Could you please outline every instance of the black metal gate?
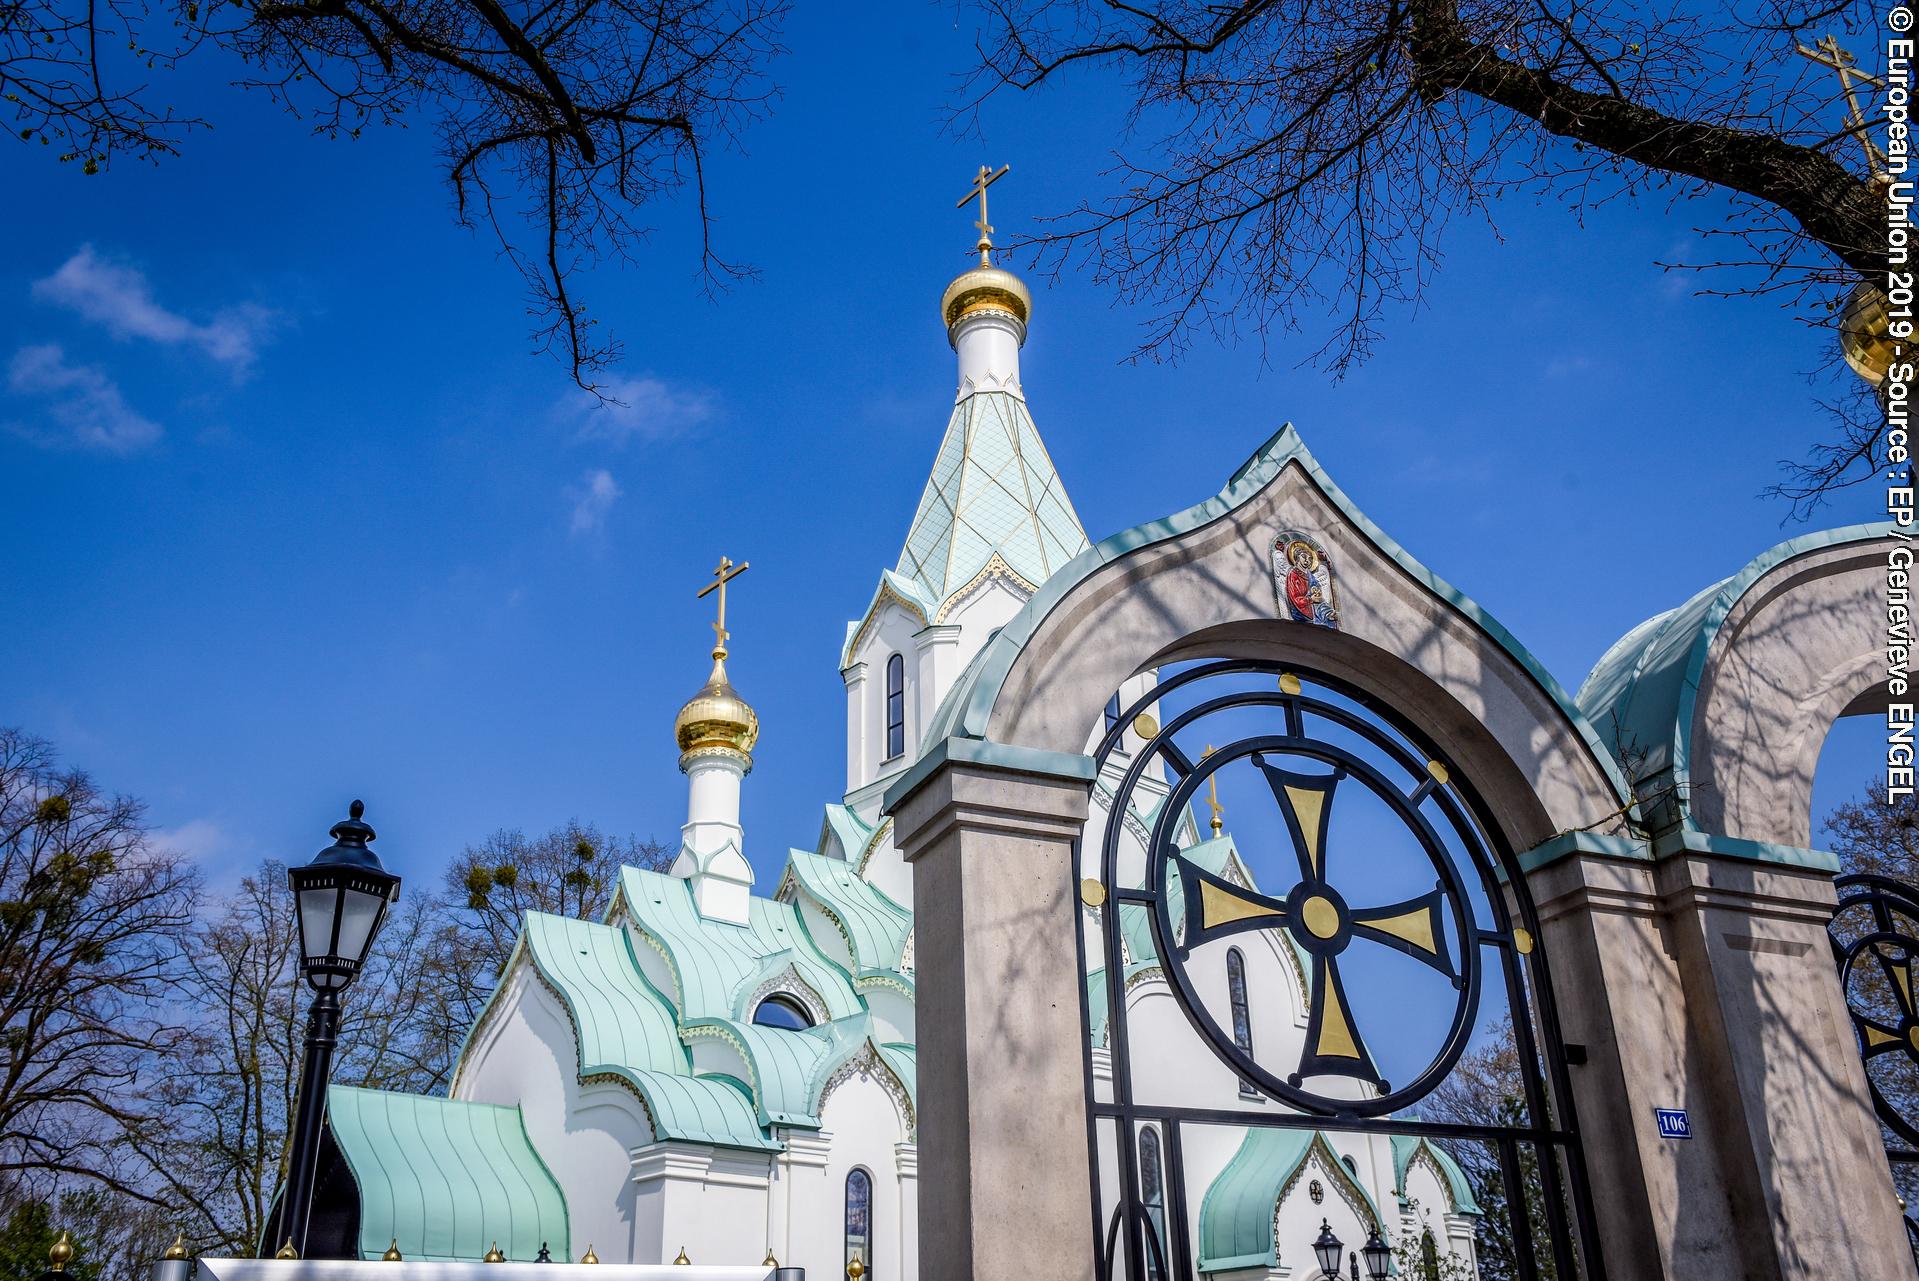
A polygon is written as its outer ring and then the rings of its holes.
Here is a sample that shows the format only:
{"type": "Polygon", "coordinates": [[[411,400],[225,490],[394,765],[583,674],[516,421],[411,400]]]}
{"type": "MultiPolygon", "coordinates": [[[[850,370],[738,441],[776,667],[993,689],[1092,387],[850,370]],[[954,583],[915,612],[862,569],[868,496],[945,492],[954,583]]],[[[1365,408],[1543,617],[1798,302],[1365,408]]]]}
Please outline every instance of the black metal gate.
{"type": "MultiPolygon", "coordinates": [[[[1603,1275],[1547,967],[1524,877],[1468,777],[1390,708],[1360,689],[1298,667],[1235,659],[1164,669],[1151,690],[1107,710],[1108,731],[1096,751],[1104,829],[1090,823],[1080,853],[1089,1143],[1095,1170],[1092,1243],[1107,1281],[1189,1281],[1222,1268],[1218,1153],[1240,1138],[1232,1170],[1258,1142],[1321,1152],[1358,1174],[1360,1163],[1333,1150],[1368,1144],[1433,1145],[1466,1177],[1481,1216],[1471,1271],[1516,1281],[1598,1281],[1603,1275]],[[1287,979],[1285,993],[1249,993],[1250,953],[1287,979]],[[1454,1077],[1462,1061],[1502,1086],[1477,1103],[1454,1077]],[[1189,1034],[1231,1072],[1225,1078],[1204,1054],[1179,1060],[1176,1040],[1189,1034]],[[1171,995],[1184,1019],[1166,1019],[1145,995],[1171,995]],[[1172,1062],[1190,1064],[1191,1087],[1165,1081],[1172,1062]],[[1207,1092],[1207,1073],[1238,1088],[1207,1092]]],[[[1347,1199],[1380,1246],[1395,1251],[1394,1275],[1427,1276],[1435,1245],[1364,1191],[1347,1199]]],[[[1279,1204],[1272,1206],[1263,1262],[1318,1279],[1313,1240],[1285,1239],[1279,1204]]],[[[1362,1276],[1357,1241],[1338,1275],[1362,1276]]],[[[1342,1172],[1310,1182],[1313,1206],[1342,1172]]]]}
{"type": "Polygon", "coordinates": [[[1839,903],[1829,931],[1850,1019],[1864,1063],[1872,1100],[1904,1214],[1909,1243],[1919,1264],[1919,1109],[1919,1001],[1915,1000],[1914,960],[1919,959],[1919,893],[1900,881],[1871,873],[1841,876],[1834,881],[1839,903]]]}

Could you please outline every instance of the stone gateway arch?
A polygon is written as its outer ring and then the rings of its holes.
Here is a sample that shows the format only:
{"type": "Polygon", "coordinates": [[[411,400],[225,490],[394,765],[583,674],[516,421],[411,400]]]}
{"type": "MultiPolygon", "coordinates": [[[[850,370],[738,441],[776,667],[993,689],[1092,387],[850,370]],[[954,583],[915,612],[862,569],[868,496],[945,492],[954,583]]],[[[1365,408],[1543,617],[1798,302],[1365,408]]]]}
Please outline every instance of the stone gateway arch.
{"type": "Polygon", "coordinates": [[[1621,639],[1574,697],[1489,615],[1402,549],[1346,499],[1288,426],[1239,469],[1215,498],[1099,542],[1060,570],[985,644],[936,711],[918,760],[888,787],[885,803],[920,893],[951,908],[919,917],[921,1274],[925,1281],[1016,1276],[1145,1280],[1317,1275],[1312,1230],[1343,1241],[1355,1277],[1363,1238],[1418,1276],[1441,1255],[1475,1267],[1474,1227],[1503,1213],[1474,1189],[1504,1193],[1503,1230],[1521,1276],[1745,1279],[1830,1275],[1908,1281],[1914,1268],[1827,939],[1835,860],[1811,847],[1810,790],[1820,747],[1836,717],[1875,710],[1888,529],[1863,526],[1792,540],[1621,639]],[[1462,1119],[1451,1069],[1504,1035],[1519,1102],[1507,1119],[1462,1119]],[[1159,1071],[1185,1037],[1206,1048],[1203,1068],[1159,1071]],[[1396,1206],[1367,1193],[1366,1162],[1384,1162],[1396,1206]],[[1365,984],[1394,965],[1394,998],[1368,1004],[1365,984]],[[1212,808],[1211,837],[1185,815],[1212,808]]]}

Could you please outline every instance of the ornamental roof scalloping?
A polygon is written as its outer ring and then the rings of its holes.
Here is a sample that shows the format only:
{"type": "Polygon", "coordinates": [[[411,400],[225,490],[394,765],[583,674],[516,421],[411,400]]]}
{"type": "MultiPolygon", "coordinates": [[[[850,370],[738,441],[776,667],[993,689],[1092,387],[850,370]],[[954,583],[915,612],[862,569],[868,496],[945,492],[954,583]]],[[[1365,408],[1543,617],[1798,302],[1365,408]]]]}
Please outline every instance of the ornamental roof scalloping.
{"type": "Polygon", "coordinates": [[[1090,544],[1023,400],[1006,392],[977,392],[956,403],[898,562],[897,572],[920,583],[932,599],[942,601],[969,581],[996,551],[1015,572],[1036,587],[1090,544]]]}
{"type": "Polygon", "coordinates": [[[565,1002],[575,1034],[581,1080],[610,1076],[631,1086],[645,1103],[658,1137],[706,1142],[725,1147],[770,1149],[778,1147],[763,1131],[745,1087],[727,1077],[692,1075],[690,1056],[678,1040],[675,1015],[665,997],[646,979],[632,950],[632,939],[622,928],[540,913],[527,913],[522,927],[522,944],[542,978],[565,1002]]]}
{"type": "Polygon", "coordinates": [[[1779,544],[1756,557],[1735,574],[1700,591],[1683,604],[1640,623],[1607,650],[1580,686],[1575,703],[1609,740],[1615,755],[1645,754],[1638,771],[1643,778],[1670,767],[1674,772],[1672,797],[1685,828],[1692,829],[1688,761],[1698,687],[1715,640],[1729,612],[1764,574],[1796,557],[1835,546],[1884,538],[1895,530],[1890,522],[1855,525],[1803,535],[1779,544]]]}
{"type": "Polygon", "coordinates": [[[327,1126],[353,1174],[359,1192],[359,1255],[374,1260],[394,1241],[408,1260],[475,1260],[496,1240],[510,1261],[534,1261],[543,1243],[555,1249],[562,1260],[570,1256],[567,1210],[561,1190],[527,1137],[519,1108],[337,1086],[329,1087],[327,1126]]]}
{"type": "Polygon", "coordinates": [[[875,830],[862,821],[852,809],[844,804],[830,803],[824,807],[825,813],[819,845],[819,852],[825,855],[830,839],[837,840],[845,858],[849,863],[858,857],[875,830]]]}
{"type": "Polygon", "coordinates": [[[1429,1155],[1443,1176],[1453,1203],[1452,1213],[1475,1215],[1483,1214],[1463,1170],[1448,1153],[1422,1136],[1393,1135],[1391,1141],[1394,1164],[1394,1192],[1404,1198],[1408,1171],[1413,1159],[1422,1149],[1429,1155]]]}
{"type": "Polygon", "coordinates": [[[913,925],[912,913],[860,876],[845,862],[798,850],[789,851],[789,870],[796,881],[842,929],[860,974],[900,970],[904,945],[913,925]]]}
{"type": "Polygon", "coordinates": [[[1323,1132],[1304,1129],[1250,1128],[1235,1155],[1207,1190],[1202,1203],[1199,1225],[1199,1271],[1208,1272],[1277,1265],[1273,1215],[1282,1192],[1318,1146],[1323,1152],[1322,1162],[1330,1175],[1363,1199],[1372,1223],[1385,1223],[1372,1198],[1341,1164],[1323,1132]]]}
{"type": "Polygon", "coordinates": [[[846,1018],[864,1010],[845,971],[830,961],[813,942],[792,905],[758,897],[749,899],[749,923],[743,926],[702,916],[693,900],[689,881],[663,874],[625,866],[622,871],[620,900],[636,927],[663,948],[678,984],[679,1016],[684,1019],[750,1019],[752,1011],[742,1008],[761,982],[791,966],[800,980],[823,1001],[828,1019],[846,1018]]]}

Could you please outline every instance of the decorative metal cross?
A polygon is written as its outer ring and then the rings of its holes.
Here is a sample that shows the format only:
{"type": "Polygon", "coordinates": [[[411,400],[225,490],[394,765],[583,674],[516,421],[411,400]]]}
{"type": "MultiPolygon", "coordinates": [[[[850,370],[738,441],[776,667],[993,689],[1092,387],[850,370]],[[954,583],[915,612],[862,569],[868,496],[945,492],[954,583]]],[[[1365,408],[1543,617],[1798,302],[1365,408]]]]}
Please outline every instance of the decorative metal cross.
{"type": "Polygon", "coordinates": [[[972,189],[956,204],[955,208],[963,208],[976,197],[979,202],[979,216],[975,224],[980,232],[980,239],[976,247],[980,253],[982,266],[990,265],[991,235],[994,229],[988,221],[987,188],[1010,172],[1010,163],[993,172],[989,166],[982,165],[974,179],[972,189]]]}
{"type": "Polygon", "coordinates": [[[1877,961],[1896,1002],[1899,1021],[1897,1025],[1890,1025],[1854,1010],[1852,1015],[1860,1031],[1863,1055],[1867,1059],[1894,1049],[1902,1050],[1910,1057],[1919,1058],[1919,1007],[1915,1006],[1913,963],[1911,955],[1902,950],[1899,959],[1886,956],[1886,944],[1880,943],[1870,949],[1877,961]]]}
{"type": "MultiPolygon", "coordinates": [[[[1208,777],[1208,793],[1206,802],[1211,812],[1209,825],[1214,837],[1219,836],[1223,829],[1223,805],[1218,801],[1217,782],[1217,774],[1208,777]]],[[[1202,754],[1202,760],[1211,757],[1217,750],[1215,746],[1209,744],[1202,754]]]]}
{"type": "Polygon", "coordinates": [[[1866,155],[1869,175],[1876,178],[1886,172],[1886,157],[1870,137],[1863,113],[1854,90],[1854,79],[1879,89],[1885,88],[1882,79],[1857,69],[1855,57],[1840,46],[1834,36],[1827,34],[1819,39],[1813,47],[1796,43],[1796,52],[1809,60],[1832,69],[1838,75],[1847,106],[1846,131],[1859,141],[1866,155]]]}
{"type": "Polygon", "coordinates": [[[1449,900],[1443,881],[1427,894],[1375,908],[1352,908],[1328,881],[1325,848],[1334,791],[1345,770],[1326,775],[1303,775],[1279,769],[1256,754],[1251,759],[1265,777],[1282,811],[1299,865],[1300,881],[1286,897],[1277,898],[1246,890],[1182,857],[1176,859],[1184,893],[1184,932],[1179,951],[1184,953],[1209,940],[1245,931],[1281,928],[1312,958],[1309,1020],[1300,1063],[1286,1081],[1297,1089],[1303,1077],[1324,1074],[1364,1079],[1389,1092],[1353,1019],[1337,960],[1355,938],[1378,943],[1407,954],[1445,975],[1457,988],[1464,983],[1443,943],[1442,909],[1449,900]]]}
{"type": "Polygon", "coordinates": [[[724,657],[729,632],[726,628],[726,586],[734,578],[743,573],[750,567],[745,561],[736,565],[723,555],[713,574],[714,581],[706,585],[696,594],[696,598],[702,598],[713,592],[718,591],[717,617],[713,627],[716,633],[716,657],[724,657]]]}

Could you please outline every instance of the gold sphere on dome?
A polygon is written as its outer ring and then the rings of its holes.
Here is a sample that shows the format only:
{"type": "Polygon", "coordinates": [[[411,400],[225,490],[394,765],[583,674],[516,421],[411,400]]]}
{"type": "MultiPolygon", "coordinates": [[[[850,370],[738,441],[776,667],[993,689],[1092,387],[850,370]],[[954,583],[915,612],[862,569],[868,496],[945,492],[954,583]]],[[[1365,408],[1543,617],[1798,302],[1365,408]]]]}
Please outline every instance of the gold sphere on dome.
{"type": "Polygon", "coordinates": [[[1029,320],[1031,309],[1031,296],[1024,282],[1010,271],[984,263],[956,277],[944,292],[941,302],[942,317],[949,330],[963,317],[980,311],[993,310],[1011,314],[1023,325],[1029,320]]]}
{"type": "Polygon", "coordinates": [[[750,769],[751,752],[757,741],[759,730],[758,714],[739,694],[726,678],[723,650],[716,652],[713,671],[707,683],[679,709],[674,722],[675,737],[680,750],[682,769],[693,758],[705,755],[731,755],[743,758],[750,769]]]}
{"type": "Polygon", "coordinates": [[[1861,377],[1877,388],[1884,380],[1894,357],[1887,297],[1876,285],[1861,282],[1847,297],[1840,319],[1840,340],[1842,353],[1850,367],[1861,377]]]}

